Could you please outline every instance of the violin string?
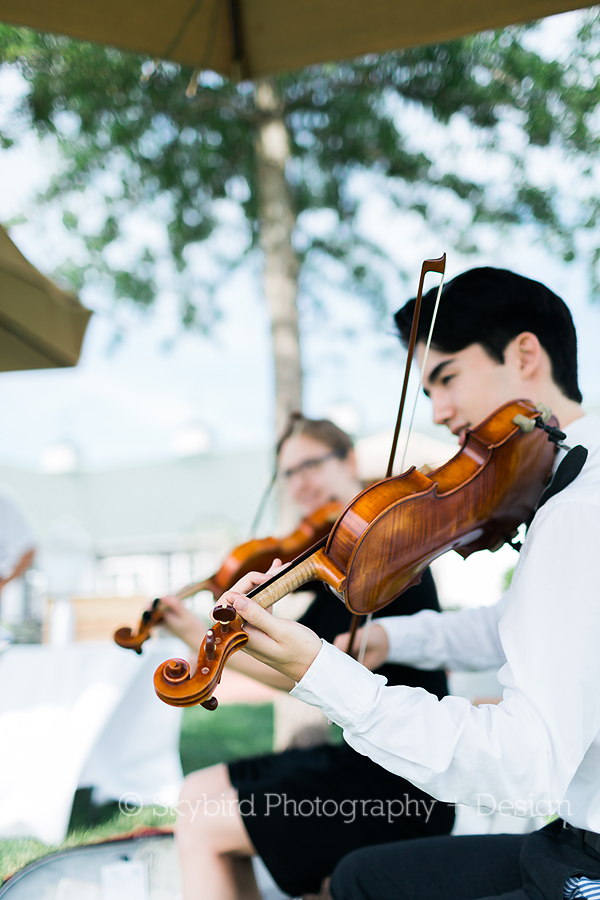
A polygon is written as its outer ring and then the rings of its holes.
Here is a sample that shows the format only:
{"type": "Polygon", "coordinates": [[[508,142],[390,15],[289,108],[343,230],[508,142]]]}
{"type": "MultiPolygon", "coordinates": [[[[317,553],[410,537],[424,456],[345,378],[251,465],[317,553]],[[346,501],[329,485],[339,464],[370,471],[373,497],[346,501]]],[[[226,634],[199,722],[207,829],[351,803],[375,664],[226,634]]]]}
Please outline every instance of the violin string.
{"type": "Polygon", "coordinates": [[[429,330],[422,362],[420,369],[420,377],[413,406],[401,463],[400,471],[403,472],[415,415],[418,401],[423,384],[425,367],[432,339],[432,335],[438,312],[442,290],[444,283],[445,272],[442,272],[435,303],[431,324],[429,330]]]}

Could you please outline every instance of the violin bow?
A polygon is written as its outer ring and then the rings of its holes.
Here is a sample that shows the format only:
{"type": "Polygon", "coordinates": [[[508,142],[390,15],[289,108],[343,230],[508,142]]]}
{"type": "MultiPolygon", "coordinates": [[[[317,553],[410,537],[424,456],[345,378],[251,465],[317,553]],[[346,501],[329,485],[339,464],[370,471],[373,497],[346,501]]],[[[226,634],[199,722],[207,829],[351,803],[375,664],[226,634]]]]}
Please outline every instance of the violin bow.
{"type": "MultiPolygon", "coordinates": [[[[436,272],[442,275],[426,346],[426,354],[428,353],[441,296],[441,291],[443,286],[446,262],[445,252],[439,259],[425,260],[422,265],[420,280],[414,309],[408,346],[404,377],[399,408],[386,475],[386,479],[391,477],[398,443],[406,398],[411,367],[415,351],[425,276],[429,272],[436,272]]],[[[407,446],[414,417],[414,407],[407,439],[407,446]]],[[[419,387],[422,385],[422,375],[419,387]]]]}
{"type": "MultiPolygon", "coordinates": [[[[406,440],[402,462],[403,467],[414,419],[418,397],[423,381],[423,370],[431,342],[433,330],[439,306],[444,279],[446,263],[446,253],[439,258],[423,261],[412,320],[402,389],[399,407],[385,479],[391,478],[394,464],[404,411],[412,362],[414,357],[425,277],[428,272],[436,272],[442,276],[438,289],[435,305],[426,345],[421,376],[414,403],[406,440]]],[[[365,629],[362,635],[361,645],[357,659],[362,663],[365,655],[369,628],[371,624],[372,614],[368,613],[365,622],[365,629]]],[[[352,622],[346,654],[351,655],[360,616],[354,615],[352,622]]]]}

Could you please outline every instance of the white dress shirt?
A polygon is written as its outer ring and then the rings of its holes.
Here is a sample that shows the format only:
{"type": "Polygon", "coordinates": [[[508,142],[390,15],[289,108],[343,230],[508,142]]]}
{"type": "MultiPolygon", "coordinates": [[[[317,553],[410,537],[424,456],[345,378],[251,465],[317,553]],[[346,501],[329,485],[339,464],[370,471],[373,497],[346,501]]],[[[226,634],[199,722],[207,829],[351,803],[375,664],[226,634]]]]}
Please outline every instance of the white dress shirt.
{"type": "Polygon", "coordinates": [[[508,592],[496,606],[455,612],[423,611],[413,616],[381,619],[390,640],[389,660],[423,667],[474,670],[500,666],[499,679],[504,688],[502,703],[475,707],[466,699],[452,695],[441,700],[421,689],[402,686],[385,687],[385,681],[327,643],[291,694],[319,708],[344,729],[344,738],[357,751],[439,799],[522,816],[557,814],[575,826],[600,833],[600,420],[588,414],[566,428],[568,446],[582,444],[590,453],[580,476],[541,508],[529,530],[508,592]]]}

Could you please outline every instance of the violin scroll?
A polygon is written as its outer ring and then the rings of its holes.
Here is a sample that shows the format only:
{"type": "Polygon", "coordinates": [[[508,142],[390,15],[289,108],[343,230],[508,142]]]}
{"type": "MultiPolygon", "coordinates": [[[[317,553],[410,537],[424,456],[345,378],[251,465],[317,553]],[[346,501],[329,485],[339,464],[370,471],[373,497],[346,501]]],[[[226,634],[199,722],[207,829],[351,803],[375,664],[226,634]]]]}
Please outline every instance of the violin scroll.
{"type": "Polygon", "coordinates": [[[208,630],[200,648],[195,674],[191,676],[190,665],[184,660],[175,658],[168,660],[159,666],[154,675],[155,690],[159,698],[169,705],[183,707],[199,704],[210,710],[216,709],[218,703],[213,693],[220,681],[225,664],[232,654],[243,647],[248,642],[248,636],[243,629],[243,622],[231,607],[226,607],[226,621],[216,623],[214,627],[208,630]]]}
{"type": "MultiPolygon", "coordinates": [[[[213,609],[212,615],[217,621],[214,627],[207,632],[201,646],[195,675],[190,677],[187,662],[184,669],[179,666],[181,660],[169,660],[156,670],[154,680],[156,692],[160,699],[171,705],[185,707],[200,703],[208,708],[216,708],[216,701],[212,694],[220,680],[224,665],[231,655],[246,644],[249,636],[243,629],[243,621],[232,607],[219,605],[213,609]],[[214,706],[207,706],[207,699],[214,701],[214,706]]],[[[306,583],[317,578],[326,582],[336,591],[340,591],[344,583],[343,574],[323,554],[325,539],[299,557],[288,567],[248,593],[249,598],[256,594],[260,605],[266,609],[284,596],[306,583]]]]}
{"type": "Polygon", "coordinates": [[[156,598],[149,609],[143,612],[140,621],[138,633],[134,635],[131,627],[123,627],[118,629],[114,635],[114,641],[121,647],[134,650],[137,654],[141,654],[143,643],[149,638],[151,629],[160,623],[163,619],[163,615],[160,598],[156,598]]]}

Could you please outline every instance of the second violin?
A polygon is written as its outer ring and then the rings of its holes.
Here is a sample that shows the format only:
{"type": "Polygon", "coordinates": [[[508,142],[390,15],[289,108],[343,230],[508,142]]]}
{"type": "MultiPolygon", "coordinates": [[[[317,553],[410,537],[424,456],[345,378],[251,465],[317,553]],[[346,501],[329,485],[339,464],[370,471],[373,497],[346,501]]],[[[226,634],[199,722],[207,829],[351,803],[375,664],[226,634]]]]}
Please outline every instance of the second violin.
{"type": "MultiPolygon", "coordinates": [[[[183,600],[205,590],[210,591],[216,600],[246,574],[252,571],[266,571],[276,558],[288,563],[328,535],[342,508],[338,502],[332,501],[317,510],[314,514],[305,517],[291,534],[282,538],[269,537],[251,540],[235,548],[226,558],[217,572],[205,580],[188,585],[177,592],[176,596],[183,600]]],[[[122,627],[115,632],[114,639],[119,646],[133,650],[139,654],[144,643],[150,636],[151,630],[163,621],[163,608],[158,597],[149,609],[142,614],[136,634],[130,627],[122,627]]]]}

